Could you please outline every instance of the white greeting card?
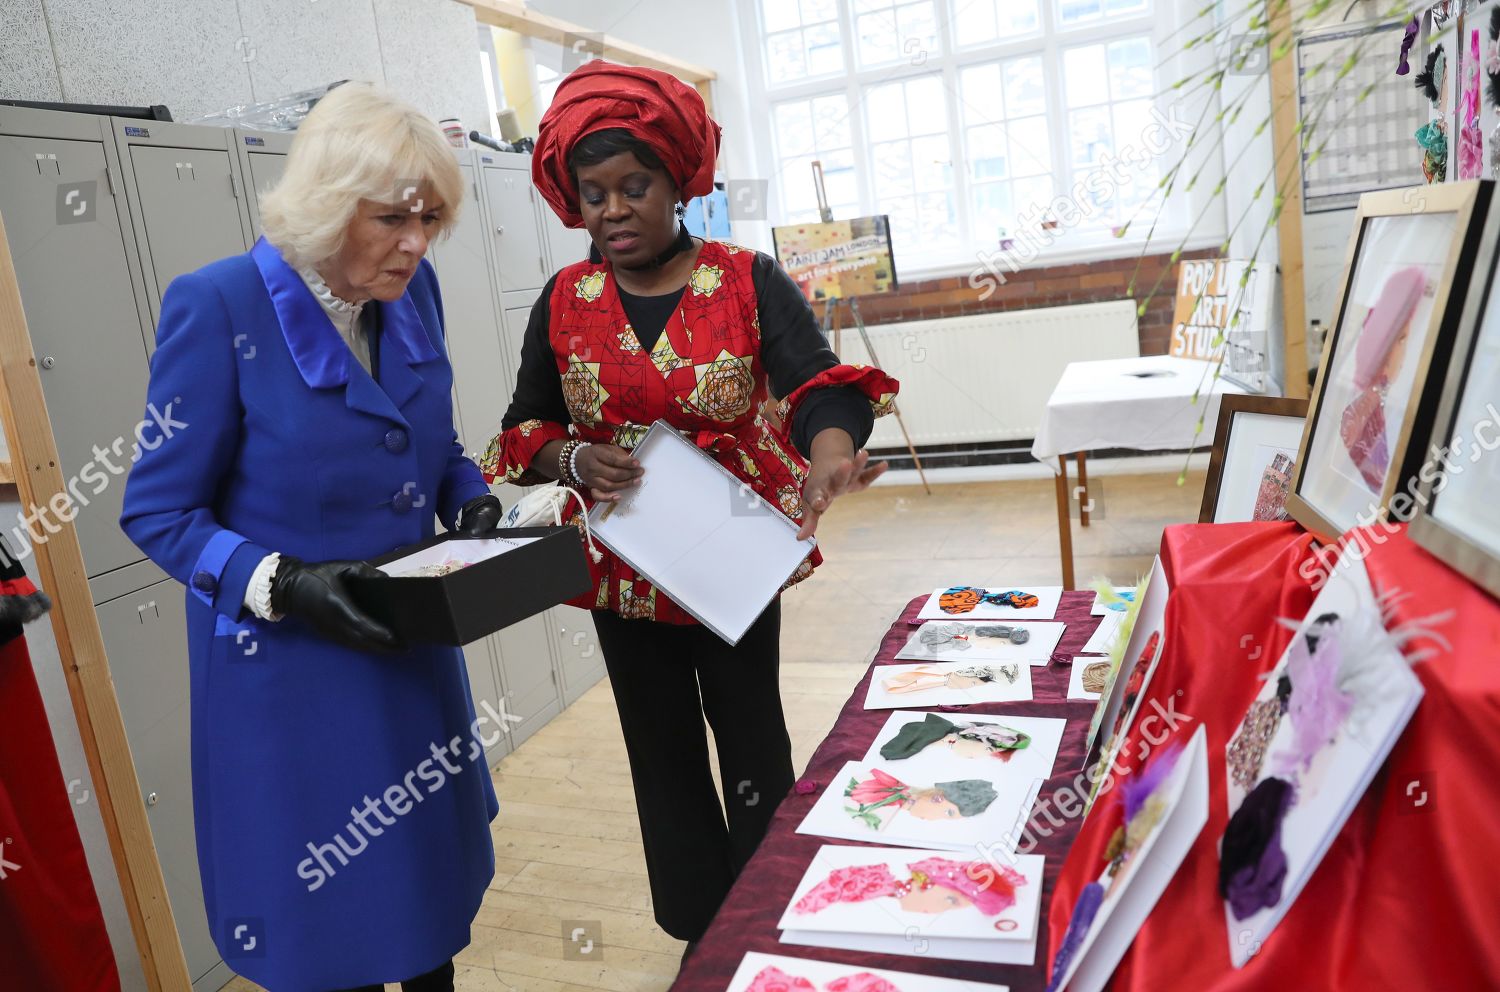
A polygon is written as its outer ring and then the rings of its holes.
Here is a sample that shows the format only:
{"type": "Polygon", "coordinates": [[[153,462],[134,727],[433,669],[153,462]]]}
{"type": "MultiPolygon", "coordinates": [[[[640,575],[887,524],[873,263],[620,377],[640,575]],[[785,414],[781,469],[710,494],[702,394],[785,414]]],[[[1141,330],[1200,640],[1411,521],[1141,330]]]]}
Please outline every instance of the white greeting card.
{"type": "Polygon", "coordinates": [[[1021,662],[989,663],[938,662],[934,663],[878,666],[873,671],[865,704],[865,709],[922,708],[1025,701],[1032,700],[1031,665],[1021,662]]]}
{"type": "Polygon", "coordinates": [[[1269,844],[1278,844],[1286,863],[1278,892],[1265,885],[1247,886],[1243,895],[1233,891],[1225,909],[1230,956],[1235,967],[1241,967],[1275,929],[1308,880],[1400,736],[1423,696],[1423,688],[1394,640],[1386,634],[1381,611],[1360,558],[1346,555],[1315,600],[1225,749],[1231,821],[1226,831],[1235,829],[1234,815],[1257,787],[1284,788],[1287,799],[1279,830],[1272,837],[1263,857],[1276,857],[1269,844]]]}
{"type": "Polygon", "coordinates": [[[824,845],[815,855],[778,924],[784,942],[963,960],[1027,963],[1034,959],[1044,862],[1042,856],[1022,855],[1007,860],[960,856],[951,851],[837,846],[824,845]]]}
{"type": "MultiPolygon", "coordinates": [[[[1123,856],[1112,874],[1106,869],[1097,880],[1105,892],[1089,928],[1081,939],[1066,935],[1063,946],[1078,940],[1061,982],[1050,983],[1059,991],[1097,992],[1103,988],[1201,832],[1208,818],[1208,778],[1205,728],[1200,724],[1163,779],[1150,794],[1163,800],[1159,821],[1135,850],[1123,856]]],[[[1113,795],[1102,801],[1118,801],[1113,795]]]]}
{"type": "Polygon", "coordinates": [[[1073,657],[1068,694],[1069,699],[1098,700],[1102,697],[1103,688],[1108,684],[1110,661],[1106,658],[1094,656],[1073,657]]]}
{"type": "Polygon", "coordinates": [[[930,661],[987,662],[1023,661],[1033,665],[1047,665],[1067,625],[1054,621],[1019,622],[1010,624],[998,621],[973,622],[954,619],[927,621],[911,634],[905,646],[894,656],[898,659],[930,661]],[[1015,643],[1015,635],[1005,636],[1011,631],[1023,631],[1023,643],[1015,643]]]}
{"type": "Polygon", "coordinates": [[[1101,615],[1099,624],[1094,631],[1082,649],[1082,653],[1106,654],[1110,651],[1111,645],[1123,627],[1125,617],[1123,613],[1110,612],[1101,615]]]}
{"type": "Polygon", "coordinates": [[[1009,992],[1008,986],[935,977],[906,972],[856,966],[752,951],[745,954],[725,991],[728,992],[854,992],[934,992],[1009,992]]]}
{"type": "Polygon", "coordinates": [[[536,537],[507,537],[509,538],[469,539],[444,541],[394,560],[378,567],[386,575],[398,577],[426,574],[428,570],[441,569],[452,571],[498,556],[540,539],[536,537]]]}
{"type": "Polygon", "coordinates": [[[704,625],[730,644],[737,643],[815,546],[814,539],[796,540],[797,525],[662,420],[656,422],[633,452],[645,471],[639,487],[629,490],[618,503],[597,503],[589,517],[592,535],[704,625]]]}
{"type": "Polygon", "coordinates": [[[1062,586],[1026,585],[988,588],[961,586],[935,590],[918,615],[918,619],[1025,621],[1054,619],[1062,594],[1062,586]],[[1001,599],[1008,591],[1037,597],[1037,606],[1019,607],[995,601],[1001,599]],[[944,593],[956,593],[949,598],[957,612],[942,609],[944,593]]]}

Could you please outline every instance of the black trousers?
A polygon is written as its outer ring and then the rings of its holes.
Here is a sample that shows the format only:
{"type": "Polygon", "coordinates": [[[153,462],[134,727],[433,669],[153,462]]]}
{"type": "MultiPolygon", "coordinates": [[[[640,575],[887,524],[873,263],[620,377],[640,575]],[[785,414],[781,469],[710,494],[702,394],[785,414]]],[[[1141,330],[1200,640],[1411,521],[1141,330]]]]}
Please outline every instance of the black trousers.
{"type": "MultiPolygon", "coordinates": [[[[403,992],[453,992],[455,968],[451,960],[431,972],[400,982],[403,992]]],[[[347,992],[384,992],[385,985],[369,985],[347,990],[347,992]]]]}
{"type": "Polygon", "coordinates": [[[663,930],[681,940],[698,941],[764,834],[775,809],[794,783],[791,747],[778,690],[780,605],[777,599],[733,648],[700,625],[679,626],[594,611],[593,615],[621,721],[631,770],[656,920],[663,930]],[[723,810],[713,784],[703,717],[713,729],[724,796],[723,810]]]}

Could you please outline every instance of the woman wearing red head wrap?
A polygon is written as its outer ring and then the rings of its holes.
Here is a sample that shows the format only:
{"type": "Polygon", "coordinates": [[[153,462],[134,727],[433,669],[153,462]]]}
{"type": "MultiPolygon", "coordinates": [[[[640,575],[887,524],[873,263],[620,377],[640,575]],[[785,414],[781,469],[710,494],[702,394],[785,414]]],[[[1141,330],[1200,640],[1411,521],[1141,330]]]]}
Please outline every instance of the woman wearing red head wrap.
{"type": "MultiPolygon", "coordinates": [[[[865,488],[885,469],[861,449],[877,415],[887,412],[898,384],[878,370],[838,364],[794,282],[764,253],[690,237],[679,223],[679,204],[710,191],[720,132],[695,91],[663,72],[593,62],[564,80],[541,124],[533,165],[535,183],[565,223],[586,228],[593,242],[591,257],[558,271],[532,309],[513,401],[481,467],[490,478],[529,485],[560,478],[594,501],[614,501],[640,482],[643,470],[630,452],[655,420],[665,419],[810,533],[836,496],[865,488]],[[770,392],[782,398],[783,431],[758,415],[770,392]]],[[[657,922],[671,935],[692,943],[702,934],[793,780],[791,750],[778,690],[780,601],[774,602],[734,647],[727,645],[620,560],[607,553],[593,568],[594,589],[573,604],[592,609],[626,738],[657,922]],[[727,818],[712,783],[703,716],[714,729],[727,818]]],[[[787,584],[805,579],[821,558],[814,552],[787,584]]]]}

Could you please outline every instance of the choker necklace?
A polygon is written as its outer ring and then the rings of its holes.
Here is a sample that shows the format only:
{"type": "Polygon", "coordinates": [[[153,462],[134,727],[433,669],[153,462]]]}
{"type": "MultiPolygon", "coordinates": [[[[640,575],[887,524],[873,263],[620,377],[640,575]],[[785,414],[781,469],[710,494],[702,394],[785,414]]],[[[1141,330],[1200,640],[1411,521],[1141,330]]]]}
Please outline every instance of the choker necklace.
{"type": "MultiPolygon", "coordinates": [[[[667,249],[648,262],[623,268],[634,272],[660,268],[681,253],[693,249],[693,238],[680,222],[677,226],[677,236],[667,249]]],[[[595,264],[601,263],[604,259],[597,246],[591,243],[589,261],[595,264]]]]}

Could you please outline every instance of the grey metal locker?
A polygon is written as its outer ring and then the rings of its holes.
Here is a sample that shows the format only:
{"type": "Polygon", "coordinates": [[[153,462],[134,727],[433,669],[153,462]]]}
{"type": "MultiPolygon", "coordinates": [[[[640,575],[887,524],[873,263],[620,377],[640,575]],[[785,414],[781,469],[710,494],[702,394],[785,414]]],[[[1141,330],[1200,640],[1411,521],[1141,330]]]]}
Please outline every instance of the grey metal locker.
{"type": "Polygon", "coordinates": [[[496,634],[501,671],[507,693],[505,697],[507,712],[520,719],[510,725],[510,744],[513,749],[560,712],[563,704],[549,645],[551,610],[504,628],[496,634]]]}
{"type": "Polygon", "coordinates": [[[465,198],[457,224],[448,239],[433,244],[429,252],[438,274],[445,313],[448,350],[453,369],[461,429],[460,439],[470,456],[477,459],[497,430],[511,397],[514,373],[505,363],[500,316],[491,281],[493,268],[487,251],[483,207],[477,194],[473,166],[460,166],[466,183],[465,198]]]}
{"type": "Polygon", "coordinates": [[[197,988],[219,988],[232,977],[211,940],[203,900],[194,829],[190,751],[190,701],[183,586],[169,579],[97,606],[97,614],[135,766],[176,923],[191,976],[197,988]]]}
{"type": "Polygon", "coordinates": [[[286,159],[295,133],[273,132],[261,132],[245,129],[233,129],[232,134],[239,165],[239,174],[250,226],[250,239],[252,243],[262,235],[262,229],[259,205],[260,196],[280,179],[286,164],[286,159]]]}
{"type": "Polygon", "coordinates": [[[551,626],[556,632],[554,643],[559,672],[561,676],[565,704],[570,705],[605,675],[604,659],[592,619],[588,611],[564,605],[552,608],[551,626]]]}
{"type": "Polygon", "coordinates": [[[500,678],[493,645],[494,638],[490,637],[466,645],[463,649],[475,711],[478,718],[487,718],[480,731],[483,740],[494,740],[485,750],[487,766],[492,766],[509,752],[510,746],[508,735],[509,725],[497,725],[495,719],[489,716],[490,708],[503,717],[505,692],[500,678]]]}
{"type": "MultiPolygon", "coordinates": [[[[15,108],[0,108],[0,203],[65,479],[71,480],[77,531],[90,577],[143,559],[117,525],[138,422],[144,409],[148,368],[139,277],[129,219],[114,192],[119,175],[110,176],[114,152],[100,118],[15,108]]],[[[56,527],[56,516],[48,515],[48,525],[56,527]]]]}
{"type": "MultiPolygon", "coordinates": [[[[148,296],[154,322],[160,316],[160,299],[173,278],[216,260],[245,251],[250,246],[248,212],[243,214],[236,165],[229,142],[234,133],[226,129],[112,118],[143,267],[154,292],[148,296]]],[[[148,338],[148,349],[154,350],[154,334],[148,338]]]]}
{"type": "Polygon", "coordinates": [[[586,230],[566,228],[550,206],[538,195],[538,212],[548,256],[548,276],[569,265],[587,259],[592,242],[586,230]]]}
{"type": "MultiPolygon", "coordinates": [[[[501,292],[520,290],[539,289],[547,278],[534,189],[530,179],[529,167],[504,167],[483,165],[481,188],[485,197],[495,262],[501,292]]],[[[530,157],[496,155],[495,158],[518,158],[528,162],[530,157]]]]}

